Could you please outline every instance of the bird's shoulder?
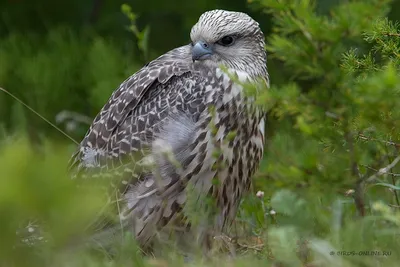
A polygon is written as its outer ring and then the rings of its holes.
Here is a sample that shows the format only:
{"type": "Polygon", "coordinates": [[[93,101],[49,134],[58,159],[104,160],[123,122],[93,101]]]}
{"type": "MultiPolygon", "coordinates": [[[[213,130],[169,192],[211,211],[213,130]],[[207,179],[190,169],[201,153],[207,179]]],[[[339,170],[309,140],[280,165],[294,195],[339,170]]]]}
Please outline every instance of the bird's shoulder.
{"type": "Polygon", "coordinates": [[[71,159],[68,167],[71,169],[81,161],[82,150],[101,150],[107,146],[116,130],[125,120],[129,114],[131,114],[157,92],[152,92],[158,90],[174,90],[176,91],[188,89],[181,84],[193,83],[198,87],[200,83],[204,84],[205,77],[209,77],[209,83],[215,83],[215,79],[211,78],[215,72],[209,68],[205,68],[200,65],[193,64],[190,52],[190,45],[186,45],[172,50],[159,57],[145,65],[144,67],[128,78],[117,88],[95,118],[85,136],[81,142],[78,149],[71,159]]]}
{"type": "Polygon", "coordinates": [[[107,142],[109,135],[118,124],[123,120],[127,110],[132,110],[138,105],[149,88],[154,87],[160,84],[166,84],[172,76],[180,76],[185,73],[191,71],[190,60],[188,46],[184,46],[172,50],[150,62],[143,67],[124,81],[120,85],[112,94],[106,103],[95,118],[81,145],[94,146],[103,146],[100,144],[94,144],[90,142],[92,134],[96,137],[95,140],[107,142]]]}

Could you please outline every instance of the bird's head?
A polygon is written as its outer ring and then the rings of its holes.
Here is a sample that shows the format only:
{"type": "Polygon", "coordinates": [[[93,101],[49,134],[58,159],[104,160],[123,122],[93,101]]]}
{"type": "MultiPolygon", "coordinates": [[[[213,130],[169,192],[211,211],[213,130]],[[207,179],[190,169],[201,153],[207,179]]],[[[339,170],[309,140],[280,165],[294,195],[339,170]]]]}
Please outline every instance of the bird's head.
{"type": "Polygon", "coordinates": [[[198,22],[194,25],[191,31],[191,51],[193,61],[210,66],[215,67],[222,65],[232,69],[247,72],[252,76],[263,76],[267,75],[266,64],[266,57],[264,37],[258,23],[245,13],[220,10],[212,10],[201,15],[198,22]]]}

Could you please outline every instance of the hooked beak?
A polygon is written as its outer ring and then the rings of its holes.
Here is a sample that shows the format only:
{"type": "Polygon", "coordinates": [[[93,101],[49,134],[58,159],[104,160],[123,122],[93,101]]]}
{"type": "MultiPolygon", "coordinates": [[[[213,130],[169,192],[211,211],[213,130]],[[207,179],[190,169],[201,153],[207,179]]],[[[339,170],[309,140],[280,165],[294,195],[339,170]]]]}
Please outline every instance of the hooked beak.
{"type": "Polygon", "coordinates": [[[197,60],[203,60],[209,58],[213,53],[213,51],[212,46],[207,43],[203,41],[198,41],[192,48],[192,58],[193,62],[197,60]]]}

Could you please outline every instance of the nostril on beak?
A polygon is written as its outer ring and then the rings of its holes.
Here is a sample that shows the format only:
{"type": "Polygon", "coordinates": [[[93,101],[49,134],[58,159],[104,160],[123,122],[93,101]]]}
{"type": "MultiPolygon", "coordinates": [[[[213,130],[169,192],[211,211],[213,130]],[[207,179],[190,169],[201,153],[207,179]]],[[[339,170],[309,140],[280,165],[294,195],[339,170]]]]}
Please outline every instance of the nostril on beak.
{"type": "Polygon", "coordinates": [[[209,48],[209,44],[208,43],[203,41],[199,41],[198,43],[204,48],[206,49],[209,48]]]}
{"type": "Polygon", "coordinates": [[[195,60],[205,59],[211,56],[213,52],[212,49],[212,45],[211,45],[206,42],[202,41],[198,41],[193,47],[192,50],[192,58],[195,62],[195,60]]]}

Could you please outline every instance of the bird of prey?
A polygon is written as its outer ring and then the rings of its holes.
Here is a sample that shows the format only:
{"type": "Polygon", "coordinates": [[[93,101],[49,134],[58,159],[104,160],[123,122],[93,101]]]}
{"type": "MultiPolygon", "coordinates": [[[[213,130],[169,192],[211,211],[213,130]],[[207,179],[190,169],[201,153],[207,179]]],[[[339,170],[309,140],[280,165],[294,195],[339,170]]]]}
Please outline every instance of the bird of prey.
{"type": "Polygon", "coordinates": [[[189,199],[188,187],[192,188],[191,194],[200,201],[202,194],[214,200],[217,212],[208,227],[215,232],[222,232],[233,222],[242,196],[249,190],[252,176],[256,170],[263,154],[264,136],[264,113],[254,103],[254,98],[244,95],[243,82],[262,84],[257,88],[264,88],[269,85],[264,38],[258,23],[245,13],[220,10],[214,10],[203,13],[190,32],[191,43],[172,50],[152,61],[127,79],[113,93],[95,119],[70,162],[70,167],[77,174],[88,173],[113,177],[121,177],[122,195],[118,216],[124,228],[132,231],[140,245],[145,246],[151,242],[157,232],[169,225],[177,225],[183,216],[183,211],[189,199]],[[149,162],[154,166],[150,169],[137,167],[149,162]]]}

